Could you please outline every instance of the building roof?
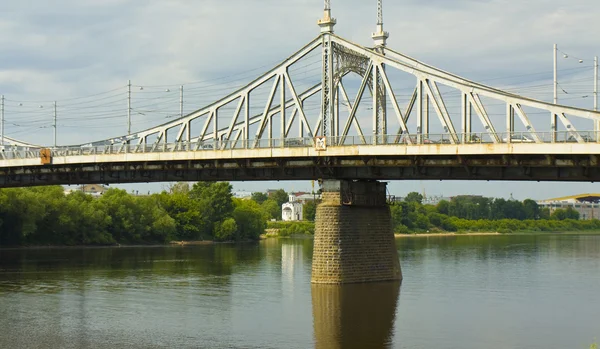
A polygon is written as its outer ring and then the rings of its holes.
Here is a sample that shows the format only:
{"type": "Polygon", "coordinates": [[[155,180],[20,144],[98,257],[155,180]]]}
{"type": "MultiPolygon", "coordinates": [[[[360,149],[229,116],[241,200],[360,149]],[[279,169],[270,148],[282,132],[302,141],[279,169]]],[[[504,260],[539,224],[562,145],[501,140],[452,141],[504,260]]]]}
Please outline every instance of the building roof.
{"type": "Polygon", "coordinates": [[[581,194],[575,195],[556,198],[554,198],[543,200],[538,201],[540,202],[556,202],[567,201],[588,202],[599,203],[600,201],[600,194],[587,193],[585,194],[581,194]]]}

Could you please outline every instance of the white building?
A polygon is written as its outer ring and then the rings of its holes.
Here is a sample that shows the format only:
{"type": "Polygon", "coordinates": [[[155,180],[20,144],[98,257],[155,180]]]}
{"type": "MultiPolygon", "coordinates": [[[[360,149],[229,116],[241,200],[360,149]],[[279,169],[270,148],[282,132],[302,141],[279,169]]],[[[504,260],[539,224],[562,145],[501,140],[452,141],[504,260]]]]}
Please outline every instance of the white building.
{"type": "Polygon", "coordinates": [[[85,185],[77,186],[76,188],[72,189],[65,189],[65,195],[72,194],[70,193],[77,192],[82,192],[85,194],[92,195],[90,196],[98,197],[104,194],[108,189],[109,188],[105,186],[100,184],[88,184],[90,185],[85,185]]]}
{"type": "Polygon", "coordinates": [[[289,195],[289,202],[282,204],[282,221],[303,221],[303,204],[297,200],[296,195],[289,195]]]}

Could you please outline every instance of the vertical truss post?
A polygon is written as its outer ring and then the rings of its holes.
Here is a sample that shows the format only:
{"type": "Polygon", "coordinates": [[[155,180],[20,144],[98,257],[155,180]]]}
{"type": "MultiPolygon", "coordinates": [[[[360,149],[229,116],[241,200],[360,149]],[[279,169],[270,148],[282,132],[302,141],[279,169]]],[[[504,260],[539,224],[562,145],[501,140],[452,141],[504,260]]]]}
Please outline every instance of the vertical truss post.
{"type": "MultiPolygon", "coordinates": [[[[381,143],[384,144],[388,142],[386,142],[387,130],[387,90],[383,82],[382,77],[383,73],[380,73],[377,78],[378,90],[380,96],[378,96],[378,115],[379,131],[381,135],[381,143]]],[[[378,68],[383,72],[385,71],[385,65],[383,64],[378,68]]]]}
{"type": "Polygon", "coordinates": [[[187,144],[191,143],[191,138],[192,140],[191,133],[191,121],[188,121],[186,125],[186,141],[189,143],[187,144]]]}
{"type": "Polygon", "coordinates": [[[333,48],[331,36],[326,33],[323,37],[323,60],[322,83],[322,135],[326,137],[332,136],[332,122],[334,110],[333,95],[333,68],[333,48]]]}
{"type": "Polygon", "coordinates": [[[299,115],[300,114],[298,119],[299,131],[298,136],[299,138],[303,138],[304,136],[304,118],[302,118],[302,114],[300,112],[304,110],[304,99],[301,99],[298,106],[299,110],[299,115]]]}
{"type": "Polygon", "coordinates": [[[280,147],[285,147],[286,121],[286,91],[285,78],[286,80],[285,74],[281,74],[280,87],[281,85],[280,96],[280,104],[281,102],[280,109],[281,123],[280,127],[281,135],[281,142],[280,147]]]}
{"type": "MultiPolygon", "coordinates": [[[[594,59],[594,111],[598,111],[598,59],[597,55],[594,59]]],[[[600,121],[595,121],[595,134],[594,136],[598,143],[599,141],[600,143],[600,121]]]]}
{"type": "MultiPolygon", "coordinates": [[[[423,103],[423,113],[422,128],[422,132],[428,139],[430,130],[429,126],[430,114],[429,95],[425,94],[423,94],[423,90],[422,89],[423,103]]],[[[422,82],[421,84],[421,90],[422,88],[422,82]]]]}
{"type": "Polygon", "coordinates": [[[417,134],[417,144],[422,144],[423,134],[424,129],[423,128],[424,113],[423,92],[423,85],[422,81],[418,78],[417,87],[417,117],[416,124],[417,130],[416,128],[417,134]]]}
{"type": "Polygon", "coordinates": [[[472,141],[471,137],[467,132],[468,118],[468,114],[467,110],[469,107],[469,100],[467,94],[463,92],[461,95],[461,143],[464,144],[472,141]]]}
{"type": "Polygon", "coordinates": [[[333,126],[332,124],[333,136],[334,140],[331,144],[337,145],[339,140],[339,120],[340,98],[340,87],[338,83],[336,87],[335,88],[334,109],[333,126]]]}
{"type": "Polygon", "coordinates": [[[272,115],[268,114],[267,115],[268,135],[268,147],[271,148],[273,147],[273,120],[272,115]]]}
{"type": "Polygon", "coordinates": [[[244,120],[243,139],[245,144],[245,148],[248,149],[250,148],[249,136],[250,132],[249,133],[250,121],[250,94],[248,91],[246,94],[245,101],[244,120]]]}
{"type": "Polygon", "coordinates": [[[512,142],[511,141],[511,137],[514,132],[514,126],[515,128],[514,121],[514,109],[512,105],[513,104],[507,103],[506,108],[506,130],[507,134],[506,138],[508,143],[512,142]]]}
{"type": "MultiPolygon", "coordinates": [[[[215,144],[214,145],[214,149],[218,149],[219,147],[219,139],[218,132],[219,128],[218,124],[219,112],[219,108],[216,108],[214,112],[213,119],[213,136],[215,144]]],[[[165,138],[167,133],[165,130],[165,138]]]]}
{"type": "Polygon", "coordinates": [[[471,136],[472,130],[472,105],[470,100],[469,98],[466,107],[466,114],[467,112],[466,121],[466,126],[465,128],[466,132],[466,136],[470,138],[472,135],[471,136]]]}
{"type": "Polygon", "coordinates": [[[380,86],[378,82],[379,81],[378,74],[378,65],[374,64],[372,69],[372,78],[373,84],[372,82],[373,107],[372,105],[373,113],[373,140],[372,138],[373,145],[378,145],[379,126],[380,122],[379,117],[379,90],[380,86]]]}
{"type": "MultiPolygon", "coordinates": [[[[553,53],[554,64],[553,67],[553,102],[555,105],[558,104],[558,89],[557,66],[557,57],[558,51],[557,44],[554,44],[553,53]]],[[[557,137],[557,119],[558,117],[554,110],[552,111],[551,118],[551,142],[555,144],[557,137]]]]}

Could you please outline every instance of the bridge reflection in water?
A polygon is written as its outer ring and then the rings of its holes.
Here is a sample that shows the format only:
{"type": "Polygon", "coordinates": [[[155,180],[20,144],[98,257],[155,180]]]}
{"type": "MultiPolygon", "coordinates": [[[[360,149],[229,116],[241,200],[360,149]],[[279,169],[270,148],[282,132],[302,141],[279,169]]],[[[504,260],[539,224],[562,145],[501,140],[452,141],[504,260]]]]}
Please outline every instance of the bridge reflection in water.
{"type": "Polygon", "coordinates": [[[400,293],[400,282],[395,282],[378,283],[341,285],[328,285],[312,284],[312,295],[313,321],[315,339],[315,348],[319,349],[352,348],[387,348],[392,346],[397,305],[400,293]]]}

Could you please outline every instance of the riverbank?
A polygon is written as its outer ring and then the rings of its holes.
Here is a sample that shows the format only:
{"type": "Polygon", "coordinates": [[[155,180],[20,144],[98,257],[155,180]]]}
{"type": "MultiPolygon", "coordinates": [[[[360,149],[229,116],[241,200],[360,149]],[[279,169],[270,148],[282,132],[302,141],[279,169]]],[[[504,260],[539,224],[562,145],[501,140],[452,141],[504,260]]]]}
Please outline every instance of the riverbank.
{"type": "Polygon", "coordinates": [[[168,245],[185,246],[192,246],[207,245],[211,245],[216,243],[213,241],[172,241],[168,243],[170,244],[168,245]]]}
{"type": "Polygon", "coordinates": [[[393,234],[397,238],[423,237],[438,237],[459,236],[484,236],[507,235],[511,234],[502,234],[498,232],[476,232],[462,233],[445,232],[441,233],[425,233],[421,234],[417,233],[413,234],[393,234]]]}
{"type": "MultiPolygon", "coordinates": [[[[446,232],[426,233],[394,234],[394,238],[413,238],[436,237],[448,237],[471,236],[503,236],[526,235],[600,235],[600,230],[595,230],[591,231],[571,231],[563,232],[555,231],[557,232],[539,231],[520,231],[508,233],[492,232],[446,232]]],[[[260,239],[263,240],[273,238],[291,238],[300,237],[304,238],[307,237],[311,238],[315,235],[304,234],[290,235],[282,235],[278,233],[277,229],[267,229],[266,233],[260,235],[260,239]]]]}
{"type": "Polygon", "coordinates": [[[449,232],[427,233],[398,234],[393,235],[398,238],[417,237],[433,237],[456,236],[489,236],[508,235],[506,236],[515,235],[600,235],[600,230],[591,230],[587,231],[567,231],[563,232],[559,231],[519,231],[506,233],[494,232],[449,232]]]}

